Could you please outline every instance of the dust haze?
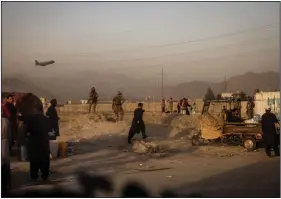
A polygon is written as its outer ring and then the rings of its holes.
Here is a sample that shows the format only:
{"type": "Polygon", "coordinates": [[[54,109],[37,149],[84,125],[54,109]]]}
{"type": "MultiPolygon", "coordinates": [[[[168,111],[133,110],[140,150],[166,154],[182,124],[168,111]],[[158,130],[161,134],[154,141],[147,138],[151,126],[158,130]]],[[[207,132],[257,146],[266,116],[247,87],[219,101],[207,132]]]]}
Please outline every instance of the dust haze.
{"type": "MultiPolygon", "coordinates": [[[[75,98],[74,92],[80,89],[85,90],[79,94],[80,99],[87,95],[91,86],[95,85],[99,92],[108,97],[115,94],[116,90],[121,90],[129,96],[140,97],[147,95],[160,94],[161,74],[161,69],[164,68],[164,87],[174,86],[174,91],[179,84],[194,81],[214,83],[219,83],[234,76],[249,73],[279,72],[279,2],[205,2],[201,3],[189,2],[24,2],[2,2],[2,66],[3,78],[12,78],[12,82],[19,81],[39,87],[64,100],[68,98],[75,98]],[[35,66],[34,61],[56,60],[55,64],[44,68],[35,66]]],[[[169,91],[165,92],[170,95],[169,91]]]]}

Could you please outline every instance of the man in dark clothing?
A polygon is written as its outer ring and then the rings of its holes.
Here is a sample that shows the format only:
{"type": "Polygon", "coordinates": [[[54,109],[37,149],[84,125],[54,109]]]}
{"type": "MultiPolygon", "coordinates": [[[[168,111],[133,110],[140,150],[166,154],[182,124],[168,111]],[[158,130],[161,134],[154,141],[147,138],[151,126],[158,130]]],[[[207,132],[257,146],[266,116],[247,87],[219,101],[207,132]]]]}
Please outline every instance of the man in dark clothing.
{"type": "Polygon", "coordinates": [[[52,126],[53,130],[54,130],[56,138],[58,136],[60,136],[59,131],[59,121],[60,117],[59,119],[56,108],[57,104],[57,100],[56,99],[52,99],[50,102],[50,104],[51,104],[46,113],[46,116],[50,119],[52,126]]]}
{"type": "Polygon", "coordinates": [[[42,103],[37,109],[38,111],[31,115],[21,117],[26,127],[27,137],[27,145],[28,155],[30,163],[30,175],[32,180],[36,181],[39,177],[38,173],[40,169],[42,174],[41,177],[43,180],[47,180],[49,175],[50,169],[50,152],[49,143],[50,137],[54,137],[54,132],[52,128],[52,125],[49,118],[45,117],[43,113],[43,108],[42,103]]]}
{"type": "Polygon", "coordinates": [[[14,99],[12,95],[8,95],[7,97],[7,101],[4,107],[4,109],[8,110],[5,112],[4,113],[4,117],[8,119],[10,123],[11,127],[11,131],[12,137],[10,145],[10,149],[17,139],[17,128],[18,130],[17,123],[17,112],[16,108],[13,103],[14,103],[14,99]]]}
{"type": "Polygon", "coordinates": [[[143,119],[143,114],[145,111],[143,109],[143,104],[141,103],[139,103],[137,109],[135,109],[134,114],[134,116],[131,127],[129,131],[128,139],[128,143],[131,144],[131,141],[135,134],[141,132],[144,140],[145,138],[146,140],[147,136],[145,130],[145,125],[143,119]]]}
{"type": "Polygon", "coordinates": [[[180,115],[181,113],[181,106],[183,99],[183,98],[179,100],[177,104],[177,110],[180,115]]]}
{"type": "Polygon", "coordinates": [[[272,112],[271,114],[271,108],[269,107],[267,107],[265,111],[266,111],[262,116],[261,122],[262,124],[263,139],[265,144],[265,148],[266,154],[268,157],[271,157],[271,149],[272,147],[276,156],[280,156],[280,152],[278,146],[278,140],[277,142],[278,136],[276,130],[276,125],[280,124],[276,117],[272,112]]]}
{"type": "Polygon", "coordinates": [[[228,122],[237,123],[241,123],[242,121],[240,117],[239,116],[239,110],[235,109],[233,109],[230,111],[232,112],[227,115],[227,120],[228,122]]]}

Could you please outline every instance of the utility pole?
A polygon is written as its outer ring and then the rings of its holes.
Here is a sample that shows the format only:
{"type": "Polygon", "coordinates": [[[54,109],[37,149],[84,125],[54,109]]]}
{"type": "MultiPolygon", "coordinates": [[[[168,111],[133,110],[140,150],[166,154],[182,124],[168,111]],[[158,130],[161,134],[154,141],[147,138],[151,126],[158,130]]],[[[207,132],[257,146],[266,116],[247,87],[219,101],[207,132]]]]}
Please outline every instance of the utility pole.
{"type": "Polygon", "coordinates": [[[225,78],[225,92],[227,92],[227,84],[226,75],[225,78]]]}
{"type": "Polygon", "coordinates": [[[164,86],[163,79],[164,81],[163,75],[164,77],[163,67],[162,70],[162,81],[161,94],[161,99],[164,99],[164,86]]]}

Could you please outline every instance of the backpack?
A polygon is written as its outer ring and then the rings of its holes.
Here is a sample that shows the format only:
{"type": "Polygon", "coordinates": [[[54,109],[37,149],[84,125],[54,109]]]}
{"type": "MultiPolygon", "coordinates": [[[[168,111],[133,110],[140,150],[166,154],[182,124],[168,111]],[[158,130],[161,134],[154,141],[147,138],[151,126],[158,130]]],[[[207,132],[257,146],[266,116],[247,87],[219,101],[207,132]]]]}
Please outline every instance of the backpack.
{"type": "Polygon", "coordinates": [[[115,97],[114,100],[114,104],[117,105],[121,105],[122,104],[122,100],[121,97],[115,97]]]}

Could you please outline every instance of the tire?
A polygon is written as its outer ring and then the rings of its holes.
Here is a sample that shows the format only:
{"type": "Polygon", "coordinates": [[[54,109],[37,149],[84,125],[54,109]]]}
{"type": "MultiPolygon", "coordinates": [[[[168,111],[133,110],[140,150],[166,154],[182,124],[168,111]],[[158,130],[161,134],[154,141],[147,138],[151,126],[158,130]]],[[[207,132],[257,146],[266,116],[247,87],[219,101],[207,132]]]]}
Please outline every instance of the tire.
{"type": "Polygon", "coordinates": [[[192,138],[192,146],[198,146],[203,144],[204,143],[204,139],[199,135],[194,135],[192,138]]]}
{"type": "Polygon", "coordinates": [[[257,145],[255,138],[251,137],[247,137],[243,139],[242,143],[243,147],[247,149],[247,151],[248,151],[250,152],[255,150],[257,145]]]}

